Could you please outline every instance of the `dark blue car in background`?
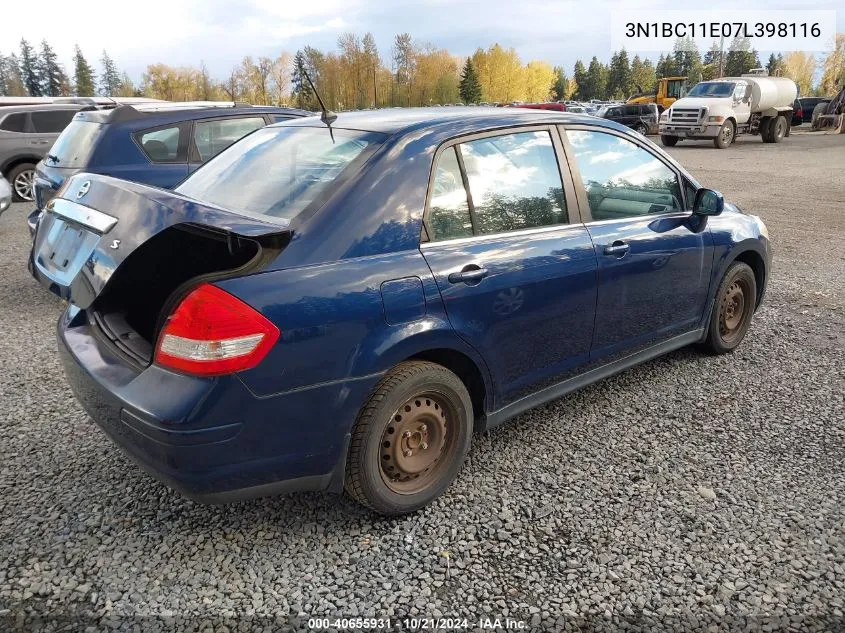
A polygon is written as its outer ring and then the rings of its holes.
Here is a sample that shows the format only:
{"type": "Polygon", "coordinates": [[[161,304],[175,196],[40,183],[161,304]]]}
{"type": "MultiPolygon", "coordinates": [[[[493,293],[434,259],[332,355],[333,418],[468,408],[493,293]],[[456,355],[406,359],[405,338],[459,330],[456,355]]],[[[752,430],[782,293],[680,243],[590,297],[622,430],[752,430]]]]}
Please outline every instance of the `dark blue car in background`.
{"type": "Polygon", "coordinates": [[[189,102],[177,103],[159,103],[124,105],[108,110],[89,109],[76,114],[65,128],[45,158],[37,165],[34,186],[36,209],[30,216],[29,223],[32,232],[39,212],[69,176],[79,172],[103,174],[164,188],[171,188],[202,164],[236,141],[260,127],[295,117],[310,116],[310,112],[292,108],[257,106],[240,103],[189,102]]]}
{"type": "Polygon", "coordinates": [[[79,401],[107,434],[156,477],[194,499],[211,503],[302,490],[343,490],[377,512],[393,516],[421,508],[442,493],[456,477],[469,450],[471,434],[659,354],[697,343],[714,353],[730,352],[742,341],[766,289],[771,256],[765,225],[701,185],[653,143],[617,124],[585,116],[515,109],[436,108],[340,114],[331,129],[314,117],[263,128],[222,152],[171,192],[90,173],[76,175],[46,207],[34,245],[34,275],[71,304],[58,324],[59,345],[68,379],[79,401]]]}

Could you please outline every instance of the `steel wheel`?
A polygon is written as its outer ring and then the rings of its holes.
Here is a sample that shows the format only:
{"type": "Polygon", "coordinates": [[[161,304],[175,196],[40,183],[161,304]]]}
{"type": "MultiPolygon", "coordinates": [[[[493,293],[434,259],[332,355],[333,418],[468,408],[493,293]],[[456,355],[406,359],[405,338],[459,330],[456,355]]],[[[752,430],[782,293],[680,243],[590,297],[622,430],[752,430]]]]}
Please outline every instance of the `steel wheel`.
{"type": "Polygon", "coordinates": [[[753,303],[752,291],[746,278],[736,278],[728,288],[721,299],[719,317],[719,332],[723,341],[729,345],[743,334],[745,321],[750,317],[750,313],[753,303]]]}
{"type": "Polygon", "coordinates": [[[409,399],[393,414],[391,423],[386,427],[381,439],[381,476],[386,486],[398,494],[415,494],[423,490],[441,475],[442,466],[441,457],[450,450],[455,437],[450,425],[455,414],[448,402],[438,394],[427,392],[409,399]]]}
{"type": "Polygon", "coordinates": [[[27,169],[18,173],[15,177],[12,184],[15,193],[20,200],[27,201],[32,201],[34,198],[33,190],[35,174],[35,169],[27,169]]]}
{"type": "Polygon", "coordinates": [[[734,138],[735,132],[733,125],[730,121],[725,121],[722,126],[717,136],[714,140],[714,145],[720,149],[727,149],[732,143],[734,138]]]}

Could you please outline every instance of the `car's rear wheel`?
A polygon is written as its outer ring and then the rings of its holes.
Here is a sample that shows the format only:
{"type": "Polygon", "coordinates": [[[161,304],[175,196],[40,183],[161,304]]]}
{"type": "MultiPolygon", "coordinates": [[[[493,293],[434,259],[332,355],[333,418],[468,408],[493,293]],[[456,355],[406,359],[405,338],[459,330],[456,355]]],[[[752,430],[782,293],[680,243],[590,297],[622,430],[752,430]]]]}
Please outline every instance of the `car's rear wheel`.
{"type": "Polygon", "coordinates": [[[754,274],[750,266],[742,262],[734,262],[728,269],[717,291],[711,316],[707,336],[704,343],[705,348],[715,354],[723,354],[733,351],[743,340],[748,329],[756,306],[757,289],[754,274]]]}
{"type": "Polygon", "coordinates": [[[16,166],[9,171],[8,180],[12,186],[13,202],[33,201],[34,197],[33,189],[35,174],[35,165],[30,163],[23,163],[16,166]]]}
{"type": "Polygon", "coordinates": [[[729,120],[723,123],[717,136],[714,140],[715,147],[722,149],[726,149],[733,143],[735,135],[735,131],[733,123],[729,120]]]}
{"type": "Polygon", "coordinates": [[[645,136],[647,133],[647,127],[642,123],[637,123],[634,127],[633,129],[637,132],[645,136]]]}
{"type": "Polygon", "coordinates": [[[661,141],[664,146],[671,147],[675,146],[679,142],[679,137],[675,136],[667,135],[661,135],[661,141]]]}
{"type": "Polygon", "coordinates": [[[770,127],[771,142],[776,143],[781,142],[786,135],[789,127],[786,118],[782,116],[776,116],[770,127]]]}
{"type": "Polygon", "coordinates": [[[442,366],[427,361],[408,361],[397,365],[381,380],[359,414],[353,429],[347,460],[345,488],[348,494],[358,502],[384,515],[393,516],[415,511],[425,506],[441,494],[457,476],[470,446],[473,418],[472,402],[465,386],[457,376],[442,366]]]}

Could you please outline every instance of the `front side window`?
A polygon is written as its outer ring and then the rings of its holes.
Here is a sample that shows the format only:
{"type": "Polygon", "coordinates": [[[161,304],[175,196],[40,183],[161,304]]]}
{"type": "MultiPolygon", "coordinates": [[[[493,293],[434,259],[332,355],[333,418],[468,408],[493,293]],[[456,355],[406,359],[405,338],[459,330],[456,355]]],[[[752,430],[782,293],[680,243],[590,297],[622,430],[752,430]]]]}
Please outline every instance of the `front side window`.
{"type": "Polygon", "coordinates": [[[473,230],[466,192],[463,183],[455,147],[450,147],[441,154],[437,167],[430,200],[428,229],[430,233],[430,240],[435,241],[473,236],[473,230]]]}
{"type": "Polygon", "coordinates": [[[32,124],[36,133],[60,133],[71,121],[76,113],[76,110],[47,110],[45,111],[32,111],[31,116],[32,124]]]}
{"type": "Polygon", "coordinates": [[[177,162],[179,158],[179,143],[181,130],[179,126],[174,126],[138,133],[137,139],[144,153],[154,162],[177,162]]]}
{"type": "Polygon", "coordinates": [[[682,210],[682,196],[678,179],[674,171],[652,154],[632,142],[618,136],[601,132],[574,130],[567,130],[567,134],[588,200],[593,220],[604,220],[664,213],[682,210]]]}
{"type": "Polygon", "coordinates": [[[484,138],[458,145],[466,172],[475,219],[475,232],[481,235],[568,223],[568,219],[559,169],[550,133],[545,130],[534,132],[523,132],[484,138]]]}
{"type": "Polygon", "coordinates": [[[194,140],[202,162],[206,161],[219,153],[254,130],[264,127],[265,121],[263,117],[247,117],[245,118],[232,118],[219,120],[199,121],[194,124],[194,140]]]}

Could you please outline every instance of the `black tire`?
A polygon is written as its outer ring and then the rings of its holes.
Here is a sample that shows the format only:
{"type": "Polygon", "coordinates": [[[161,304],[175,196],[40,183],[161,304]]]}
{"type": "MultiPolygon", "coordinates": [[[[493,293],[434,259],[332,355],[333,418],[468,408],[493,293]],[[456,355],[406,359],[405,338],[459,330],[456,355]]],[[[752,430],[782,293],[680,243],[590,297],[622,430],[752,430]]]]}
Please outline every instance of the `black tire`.
{"type": "Polygon", "coordinates": [[[771,143],[780,143],[786,135],[789,127],[786,118],[783,116],[777,116],[772,123],[770,127],[771,143]]]}
{"type": "Polygon", "coordinates": [[[813,129],[816,129],[818,125],[818,117],[827,113],[828,103],[818,103],[814,108],[811,117],[811,124],[813,129]]]}
{"type": "MultiPolygon", "coordinates": [[[[363,505],[383,515],[396,516],[415,511],[427,505],[446,490],[457,476],[469,450],[473,425],[473,410],[470,395],[461,380],[449,370],[434,363],[423,361],[407,361],[396,366],[382,378],[361,410],[353,428],[346,466],[345,488],[348,495],[363,505]],[[433,461],[421,472],[413,472],[407,463],[420,457],[433,461]],[[418,424],[418,430],[400,432],[402,425],[418,424]],[[426,427],[439,428],[440,436],[427,434],[426,427]],[[434,437],[431,447],[427,443],[428,437],[434,437]],[[411,456],[411,451],[404,448],[419,451],[411,456]]],[[[425,461],[413,464],[422,469],[425,461]]]]}
{"type": "Polygon", "coordinates": [[[706,350],[714,354],[722,354],[731,352],[742,342],[749,327],[756,307],[757,292],[755,276],[750,266],[742,262],[734,262],[728,269],[716,293],[706,339],[703,344],[706,350]],[[737,291],[742,295],[737,298],[737,291]]]}
{"type": "Polygon", "coordinates": [[[761,138],[764,143],[772,143],[771,136],[772,124],[774,119],[771,117],[766,117],[761,120],[759,127],[759,130],[761,138]]]}
{"type": "Polygon", "coordinates": [[[21,163],[10,170],[7,176],[7,179],[12,189],[12,196],[13,202],[25,202],[34,200],[34,196],[31,190],[28,195],[22,195],[22,190],[24,181],[30,182],[30,187],[35,174],[35,164],[29,163],[21,163]]]}
{"type": "Polygon", "coordinates": [[[679,142],[679,137],[675,136],[667,135],[661,135],[661,141],[664,146],[671,147],[675,146],[679,142]]]}
{"type": "Polygon", "coordinates": [[[713,140],[715,148],[722,149],[728,149],[734,140],[736,131],[732,122],[729,120],[723,123],[717,136],[713,140]]]}
{"type": "Polygon", "coordinates": [[[648,131],[646,126],[642,123],[637,123],[633,128],[634,130],[644,136],[646,136],[648,131]]]}

